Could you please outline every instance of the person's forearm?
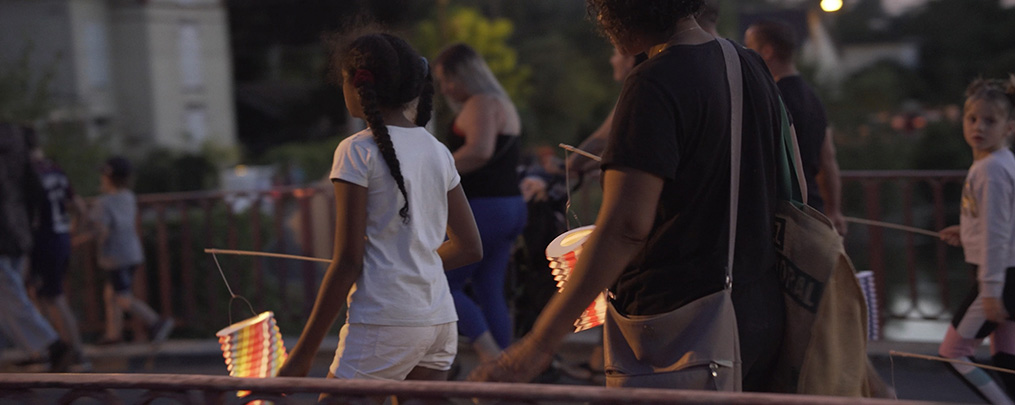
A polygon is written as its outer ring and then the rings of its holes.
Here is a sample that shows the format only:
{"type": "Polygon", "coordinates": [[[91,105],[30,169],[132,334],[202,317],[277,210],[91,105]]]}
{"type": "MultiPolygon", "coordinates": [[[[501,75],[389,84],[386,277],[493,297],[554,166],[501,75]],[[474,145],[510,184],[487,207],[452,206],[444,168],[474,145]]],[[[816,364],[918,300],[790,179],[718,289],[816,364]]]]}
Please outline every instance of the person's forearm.
{"type": "Polygon", "coordinates": [[[451,270],[474,263],[482,259],[482,251],[466,251],[458,244],[448,239],[439,247],[437,252],[441,259],[445,271],[451,270]]]}

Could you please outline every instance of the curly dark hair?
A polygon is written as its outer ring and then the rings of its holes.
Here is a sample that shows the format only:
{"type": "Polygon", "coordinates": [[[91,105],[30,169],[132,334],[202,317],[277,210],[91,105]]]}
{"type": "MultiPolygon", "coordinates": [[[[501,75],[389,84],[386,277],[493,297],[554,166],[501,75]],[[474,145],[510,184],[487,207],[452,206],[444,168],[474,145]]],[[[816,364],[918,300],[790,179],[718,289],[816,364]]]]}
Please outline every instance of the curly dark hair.
{"type": "Polygon", "coordinates": [[[351,77],[357,76],[362,71],[369,72],[370,80],[357,80],[353,82],[359,95],[367,124],[370,128],[381,154],[405,200],[404,206],[398,212],[406,224],[409,220],[409,203],[403,177],[390,135],[382,118],[381,108],[399,108],[419,97],[415,122],[419,126],[425,126],[431,117],[434,89],[431,71],[427,62],[406,42],[400,38],[389,34],[370,34],[355,39],[339,56],[339,66],[344,75],[351,77]]]}
{"type": "Polygon", "coordinates": [[[1015,74],[1010,74],[1007,80],[997,79],[987,79],[979,78],[970,83],[965,92],[966,99],[965,104],[967,108],[973,100],[983,100],[995,102],[1002,106],[1008,114],[1008,118],[1015,118],[1015,74]]]}
{"type": "Polygon", "coordinates": [[[677,21],[683,18],[697,14],[703,5],[704,0],[586,0],[588,17],[597,24],[604,34],[619,43],[627,43],[633,38],[645,35],[668,38],[673,35],[677,21]]]}

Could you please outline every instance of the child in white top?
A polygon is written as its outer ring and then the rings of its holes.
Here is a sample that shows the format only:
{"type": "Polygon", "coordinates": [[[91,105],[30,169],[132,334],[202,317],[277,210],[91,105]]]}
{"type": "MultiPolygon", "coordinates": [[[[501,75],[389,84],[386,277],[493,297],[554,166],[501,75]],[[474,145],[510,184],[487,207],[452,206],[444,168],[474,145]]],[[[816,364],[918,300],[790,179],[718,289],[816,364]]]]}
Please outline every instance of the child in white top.
{"type": "MultiPolygon", "coordinates": [[[[963,120],[963,134],[973,153],[974,161],[968,172],[962,194],[960,224],[940,231],[941,239],[954,246],[962,246],[966,261],[976,268],[977,283],[955,316],[938,352],[945,357],[970,362],[976,348],[986,336],[990,336],[994,365],[1015,370],[1015,323],[1010,315],[1015,312],[1015,281],[1007,277],[1015,267],[1015,156],[1008,147],[1015,128],[1015,80],[1015,75],[1008,81],[978,79],[967,88],[963,120]]],[[[951,367],[985,399],[995,404],[1011,404],[1015,386],[1015,379],[1011,374],[998,373],[1009,395],[981,369],[950,362],[951,367]]]]}
{"type": "Polygon", "coordinates": [[[365,120],[369,128],[343,140],[336,150],[331,175],[336,197],[336,227],[334,253],[304,331],[278,375],[283,376],[306,376],[319,346],[347,300],[347,321],[340,331],[339,344],[328,377],[399,380],[408,379],[445,380],[457,351],[457,317],[444,271],[478,261],[483,254],[479,235],[449,150],[422,127],[431,118],[433,85],[428,63],[403,40],[385,33],[358,37],[336,60],[340,67],[346,105],[351,115],[365,120]],[[405,116],[406,106],[418,98],[414,123],[405,116]]]}

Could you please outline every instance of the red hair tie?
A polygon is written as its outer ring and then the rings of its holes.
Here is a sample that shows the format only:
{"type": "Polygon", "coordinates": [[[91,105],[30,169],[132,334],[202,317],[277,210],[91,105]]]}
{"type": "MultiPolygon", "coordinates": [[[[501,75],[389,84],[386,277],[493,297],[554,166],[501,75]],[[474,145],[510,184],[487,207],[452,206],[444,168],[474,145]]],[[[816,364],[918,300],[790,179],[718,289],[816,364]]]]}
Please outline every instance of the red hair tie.
{"type": "Polygon", "coordinates": [[[352,84],[357,87],[364,83],[374,83],[374,77],[372,73],[368,70],[364,69],[357,69],[352,80],[352,84]]]}

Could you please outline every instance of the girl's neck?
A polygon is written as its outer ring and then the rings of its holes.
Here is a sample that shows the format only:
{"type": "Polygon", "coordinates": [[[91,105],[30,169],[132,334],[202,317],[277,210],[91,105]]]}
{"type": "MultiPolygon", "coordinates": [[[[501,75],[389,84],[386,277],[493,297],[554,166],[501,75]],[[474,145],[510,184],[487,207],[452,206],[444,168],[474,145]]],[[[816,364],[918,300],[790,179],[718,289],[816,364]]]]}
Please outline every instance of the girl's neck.
{"type": "Polygon", "coordinates": [[[382,109],[381,114],[383,120],[386,125],[401,127],[416,127],[415,123],[409,120],[405,115],[405,110],[401,109],[382,109]]]}
{"type": "Polygon", "coordinates": [[[1000,150],[1009,146],[1002,146],[997,148],[989,150],[985,149],[973,149],[973,157],[974,161],[978,161],[987,157],[1000,150]]]}

